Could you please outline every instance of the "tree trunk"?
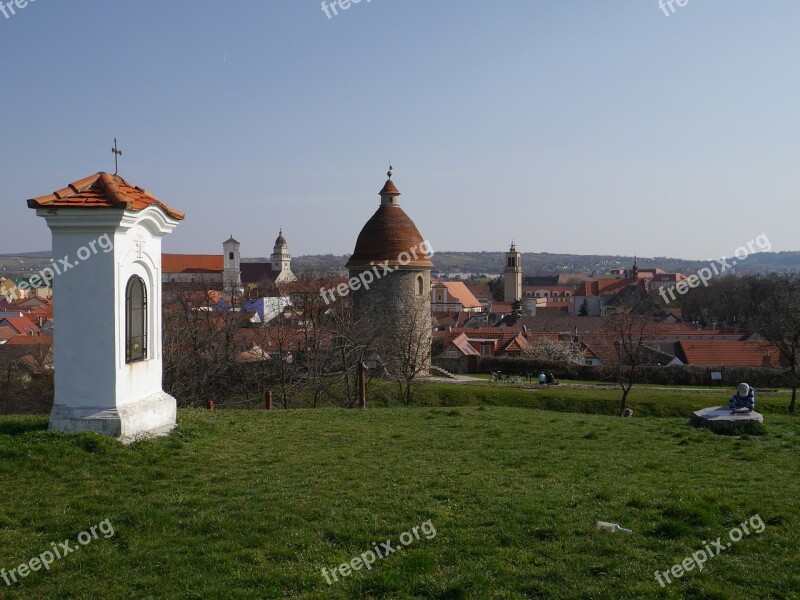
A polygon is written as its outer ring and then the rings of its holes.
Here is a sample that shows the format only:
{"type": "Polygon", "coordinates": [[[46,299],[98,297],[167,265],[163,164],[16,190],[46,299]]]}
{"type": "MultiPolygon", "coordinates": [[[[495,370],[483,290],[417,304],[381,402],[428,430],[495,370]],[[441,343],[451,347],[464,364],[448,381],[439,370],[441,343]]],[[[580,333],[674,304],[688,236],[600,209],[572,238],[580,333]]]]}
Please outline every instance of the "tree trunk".
{"type": "Polygon", "coordinates": [[[797,394],[797,382],[795,381],[792,388],[792,396],[789,408],[789,412],[791,415],[795,415],[795,410],[797,394]]]}
{"type": "Polygon", "coordinates": [[[623,416],[626,409],[627,399],[630,389],[630,387],[626,387],[622,386],[622,396],[620,402],[620,416],[623,416]]]}

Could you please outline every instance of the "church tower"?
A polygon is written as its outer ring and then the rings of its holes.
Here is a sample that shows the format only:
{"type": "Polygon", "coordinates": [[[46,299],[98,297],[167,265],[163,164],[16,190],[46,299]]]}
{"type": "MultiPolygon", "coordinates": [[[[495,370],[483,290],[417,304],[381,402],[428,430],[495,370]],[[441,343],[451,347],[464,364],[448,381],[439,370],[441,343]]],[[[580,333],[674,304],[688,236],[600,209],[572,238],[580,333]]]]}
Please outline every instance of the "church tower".
{"type": "Polygon", "coordinates": [[[635,256],[634,261],[632,268],[630,272],[630,278],[638,281],[639,270],[638,265],[638,257],[635,256]]]}
{"type": "Polygon", "coordinates": [[[504,271],[504,302],[514,302],[522,299],[522,280],[521,253],[517,251],[515,244],[512,240],[510,249],[506,256],[506,265],[504,271]]]}
{"type": "Polygon", "coordinates": [[[277,283],[297,281],[297,277],[291,272],[291,256],[288,250],[288,245],[281,229],[275,243],[271,259],[271,267],[272,271],[278,274],[275,280],[277,283]]]}
{"type": "Polygon", "coordinates": [[[224,262],[223,279],[223,291],[238,290],[242,287],[241,281],[240,260],[240,243],[231,235],[229,239],[223,243],[224,262]]]}

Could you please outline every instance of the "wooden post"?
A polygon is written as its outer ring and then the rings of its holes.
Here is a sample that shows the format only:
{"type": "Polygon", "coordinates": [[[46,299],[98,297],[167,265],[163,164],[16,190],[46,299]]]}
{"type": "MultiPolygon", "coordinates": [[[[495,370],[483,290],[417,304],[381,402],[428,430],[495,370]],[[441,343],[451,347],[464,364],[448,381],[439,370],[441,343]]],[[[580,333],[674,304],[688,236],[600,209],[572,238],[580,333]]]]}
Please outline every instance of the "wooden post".
{"type": "Polygon", "coordinates": [[[267,411],[272,411],[273,409],[273,401],[272,394],[271,390],[266,392],[265,403],[265,407],[267,411]]]}
{"type": "Polygon", "coordinates": [[[208,402],[208,410],[212,412],[213,412],[214,408],[214,402],[210,400],[208,402]]]}
{"type": "Polygon", "coordinates": [[[364,409],[366,408],[366,364],[362,361],[359,366],[359,408],[364,409]]]}

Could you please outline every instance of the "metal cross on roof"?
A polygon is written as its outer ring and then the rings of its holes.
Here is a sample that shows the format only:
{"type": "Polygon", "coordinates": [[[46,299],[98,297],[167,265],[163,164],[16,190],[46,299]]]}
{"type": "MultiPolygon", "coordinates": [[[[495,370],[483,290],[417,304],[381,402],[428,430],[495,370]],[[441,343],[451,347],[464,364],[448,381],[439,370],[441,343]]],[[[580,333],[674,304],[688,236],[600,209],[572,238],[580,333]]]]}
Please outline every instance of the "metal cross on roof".
{"type": "Polygon", "coordinates": [[[115,156],[115,171],[114,175],[117,175],[118,171],[118,157],[122,155],[122,151],[117,148],[117,140],[118,139],[114,138],[114,147],[112,148],[112,152],[115,156]]]}

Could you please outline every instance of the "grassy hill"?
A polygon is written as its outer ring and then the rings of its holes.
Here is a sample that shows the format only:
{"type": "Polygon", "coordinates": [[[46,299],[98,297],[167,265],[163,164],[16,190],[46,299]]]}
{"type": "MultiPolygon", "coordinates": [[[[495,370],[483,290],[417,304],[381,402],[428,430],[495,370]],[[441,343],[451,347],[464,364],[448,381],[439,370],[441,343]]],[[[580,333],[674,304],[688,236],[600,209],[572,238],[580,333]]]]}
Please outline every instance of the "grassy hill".
{"type": "Polygon", "coordinates": [[[613,598],[797,598],[800,582],[795,563],[800,552],[797,465],[800,435],[796,419],[771,414],[766,437],[723,437],[689,427],[684,418],[620,418],[493,406],[294,411],[180,411],[178,428],[171,437],[124,446],[92,434],[72,436],[46,431],[46,417],[0,417],[0,474],[4,496],[0,509],[0,569],[14,568],[67,539],[76,547],[78,534],[107,519],[115,535],[98,539],[9,587],[0,579],[1,598],[613,598]],[[750,535],[664,589],[655,581],[654,570],[665,571],[756,514],[766,526],[762,533],[750,535]],[[435,530],[372,565],[328,585],[321,572],[345,563],[388,540],[395,548],[401,535],[428,521],[435,530]],[[633,534],[596,532],[596,520],[618,522],[633,534]]]}

